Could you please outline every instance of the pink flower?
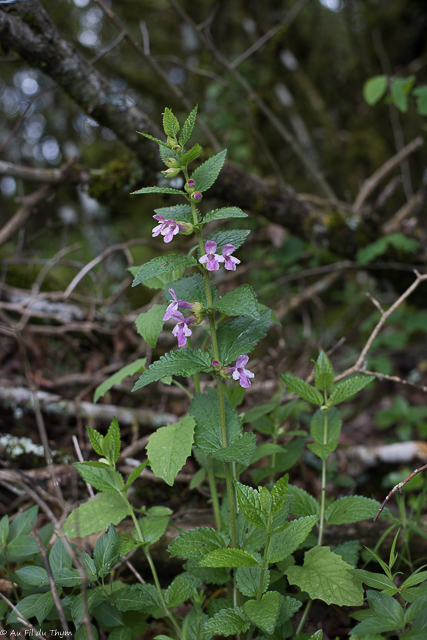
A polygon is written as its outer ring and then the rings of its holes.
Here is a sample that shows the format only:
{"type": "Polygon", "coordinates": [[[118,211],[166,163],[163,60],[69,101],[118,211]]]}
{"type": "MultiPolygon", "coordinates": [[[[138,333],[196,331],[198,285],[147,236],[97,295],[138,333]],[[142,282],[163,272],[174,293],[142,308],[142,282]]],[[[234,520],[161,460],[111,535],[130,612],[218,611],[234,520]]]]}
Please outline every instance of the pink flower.
{"type": "Polygon", "coordinates": [[[232,375],[232,376],[235,381],[239,380],[240,386],[244,388],[249,388],[251,385],[249,378],[253,378],[255,377],[253,373],[243,367],[248,363],[249,357],[246,355],[240,355],[237,359],[235,366],[227,369],[227,373],[232,375]]]}
{"type": "Polygon", "coordinates": [[[217,248],[217,243],[213,241],[206,241],[205,248],[206,254],[199,259],[199,264],[206,264],[207,270],[212,271],[219,270],[220,267],[219,264],[225,262],[225,257],[217,254],[215,252],[217,248]]]}
{"type": "Polygon", "coordinates": [[[192,198],[197,201],[201,200],[203,196],[202,195],[201,193],[196,191],[197,192],[195,192],[191,194],[191,198],[192,198]]]}
{"type": "Polygon", "coordinates": [[[172,333],[178,340],[178,346],[181,347],[185,346],[188,337],[192,335],[191,329],[187,326],[192,323],[195,317],[184,318],[183,314],[179,311],[175,311],[171,316],[173,320],[177,323],[173,330],[172,329],[172,333]]]}
{"type": "Polygon", "coordinates": [[[226,270],[231,270],[236,271],[236,264],[240,264],[240,260],[230,255],[234,252],[235,248],[232,244],[228,244],[224,246],[222,253],[224,257],[225,261],[224,266],[226,270]]]}
{"type": "Polygon", "coordinates": [[[152,237],[156,237],[160,234],[164,236],[164,242],[168,243],[172,240],[174,235],[178,234],[180,231],[184,231],[185,227],[181,224],[171,219],[166,219],[160,215],[154,215],[153,218],[161,223],[152,230],[152,237]]]}
{"type": "Polygon", "coordinates": [[[188,302],[182,300],[178,300],[175,291],[171,288],[169,292],[173,300],[169,305],[163,318],[163,322],[169,320],[172,316],[174,312],[178,311],[178,309],[188,309],[192,308],[192,304],[188,302]]]}

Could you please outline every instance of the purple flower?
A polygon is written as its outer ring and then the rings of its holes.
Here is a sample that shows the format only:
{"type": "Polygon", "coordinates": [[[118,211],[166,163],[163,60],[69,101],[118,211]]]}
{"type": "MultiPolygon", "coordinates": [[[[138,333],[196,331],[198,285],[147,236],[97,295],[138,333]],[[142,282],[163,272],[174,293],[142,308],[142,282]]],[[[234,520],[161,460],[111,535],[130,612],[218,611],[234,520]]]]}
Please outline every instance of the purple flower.
{"type": "Polygon", "coordinates": [[[182,300],[178,300],[175,291],[171,288],[169,292],[173,300],[169,305],[163,318],[163,322],[169,320],[172,316],[174,312],[178,311],[178,309],[188,309],[192,308],[192,304],[188,302],[182,300]]]}
{"type": "Polygon", "coordinates": [[[240,260],[231,255],[235,249],[234,245],[228,244],[224,246],[224,247],[222,252],[225,260],[224,266],[226,270],[231,270],[236,271],[236,264],[240,264],[240,260]]]}
{"type": "Polygon", "coordinates": [[[191,194],[191,198],[192,198],[197,201],[201,200],[203,196],[202,195],[201,193],[196,191],[197,192],[195,192],[191,194]]]}
{"type": "Polygon", "coordinates": [[[195,181],[193,179],[189,179],[187,182],[187,186],[193,188],[195,185],[195,181]]]}
{"type": "Polygon", "coordinates": [[[237,358],[235,366],[227,369],[227,373],[232,375],[234,380],[239,380],[240,386],[244,388],[249,388],[251,385],[249,378],[254,378],[254,374],[248,370],[244,368],[250,358],[246,355],[241,355],[237,358]]]}
{"type": "Polygon", "coordinates": [[[188,337],[192,335],[191,329],[187,326],[192,323],[194,319],[193,315],[185,319],[183,315],[180,311],[175,311],[171,316],[173,320],[177,323],[173,330],[172,329],[172,333],[178,340],[178,346],[181,347],[185,346],[188,337]]]}
{"type": "Polygon", "coordinates": [[[180,231],[184,231],[185,227],[181,224],[171,219],[166,219],[160,215],[154,215],[153,218],[161,223],[152,230],[152,237],[156,237],[160,234],[164,236],[164,242],[168,243],[172,240],[174,235],[178,234],[180,231]]]}
{"type": "Polygon", "coordinates": [[[206,254],[199,259],[200,264],[206,264],[207,270],[212,271],[219,270],[219,263],[225,262],[225,257],[217,254],[215,252],[217,248],[217,243],[214,241],[206,241],[205,248],[206,254]]]}

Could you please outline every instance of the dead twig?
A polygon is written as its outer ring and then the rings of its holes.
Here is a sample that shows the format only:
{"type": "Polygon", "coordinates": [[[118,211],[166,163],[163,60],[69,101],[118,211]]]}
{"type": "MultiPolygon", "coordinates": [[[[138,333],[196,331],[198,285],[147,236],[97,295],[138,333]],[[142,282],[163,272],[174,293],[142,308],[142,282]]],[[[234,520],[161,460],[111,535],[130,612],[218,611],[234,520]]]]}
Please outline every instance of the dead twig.
{"type": "Polygon", "coordinates": [[[427,464],[412,472],[409,476],[395,486],[386,497],[377,513],[374,518],[374,521],[376,521],[383,510],[387,502],[396,491],[399,491],[400,494],[402,494],[402,489],[405,484],[411,480],[414,476],[423,471],[427,469],[427,464]]]}

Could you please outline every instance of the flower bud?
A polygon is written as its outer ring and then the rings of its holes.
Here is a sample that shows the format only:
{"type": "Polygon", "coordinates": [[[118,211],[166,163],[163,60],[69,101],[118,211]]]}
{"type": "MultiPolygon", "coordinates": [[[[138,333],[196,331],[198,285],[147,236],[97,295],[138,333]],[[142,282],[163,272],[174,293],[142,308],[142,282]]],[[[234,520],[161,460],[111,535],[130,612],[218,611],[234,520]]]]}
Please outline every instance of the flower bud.
{"type": "Polygon", "coordinates": [[[179,233],[185,235],[190,235],[194,232],[194,228],[193,224],[184,222],[182,221],[176,221],[179,225],[180,229],[179,233]]]}
{"type": "Polygon", "coordinates": [[[176,168],[180,166],[180,165],[179,161],[173,158],[168,157],[166,161],[168,168],[176,168]]]}
{"type": "Polygon", "coordinates": [[[189,194],[193,193],[196,189],[196,184],[194,180],[190,179],[185,183],[184,188],[189,194]]]}
{"type": "Polygon", "coordinates": [[[220,362],[216,360],[214,360],[213,362],[212,360],[212,365],[215,371],[219,372],[222,366],[220,362]]]}
{"type": "Polygon", "coordinates": [[[178,144],[177,144],[172,147],[172,150],[176,153],[180,152],[182,149],[182,147],[178,144]]]}
{"type": "Polygon", "coordinates": [[[190,194],[190,197],[194,200],[198,202],[199,201],[201,201],[202,197],[203,197],[201,193],[197,191],[195,192],[190,194]]]}
{"type": "Polygon", "coordinates": [[[172,150],[174,146],[177,146],[177,142],[176,138],[175,138],[168,136],[166,141],[168,146],[169,146],[172,150]]]}
{"type": "Polygon", "coordinates": [[[180,173],[181,169],[179,168],[171,168],[161,172],[166,178],[173,178],[177,176],[180,173]]]}

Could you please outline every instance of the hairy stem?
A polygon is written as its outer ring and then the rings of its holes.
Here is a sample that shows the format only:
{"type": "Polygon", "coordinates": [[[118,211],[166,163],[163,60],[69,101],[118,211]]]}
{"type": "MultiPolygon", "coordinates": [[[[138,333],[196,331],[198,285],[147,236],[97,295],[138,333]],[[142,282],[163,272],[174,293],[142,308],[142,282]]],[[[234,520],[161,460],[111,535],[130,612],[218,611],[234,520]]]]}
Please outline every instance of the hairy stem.
{"type": "MultiPolygon", "coordinates": [[[[318,540],[319,547],[322,543],[324,527],[325,508],[326,488],[326,458],[322,462],[321,494],[321,507],[318,540]]],[[[323,444],[326,445],[328,436],[328,421],[327,412],[325,412],[324,417],[324,433],[323,444]]]]}

